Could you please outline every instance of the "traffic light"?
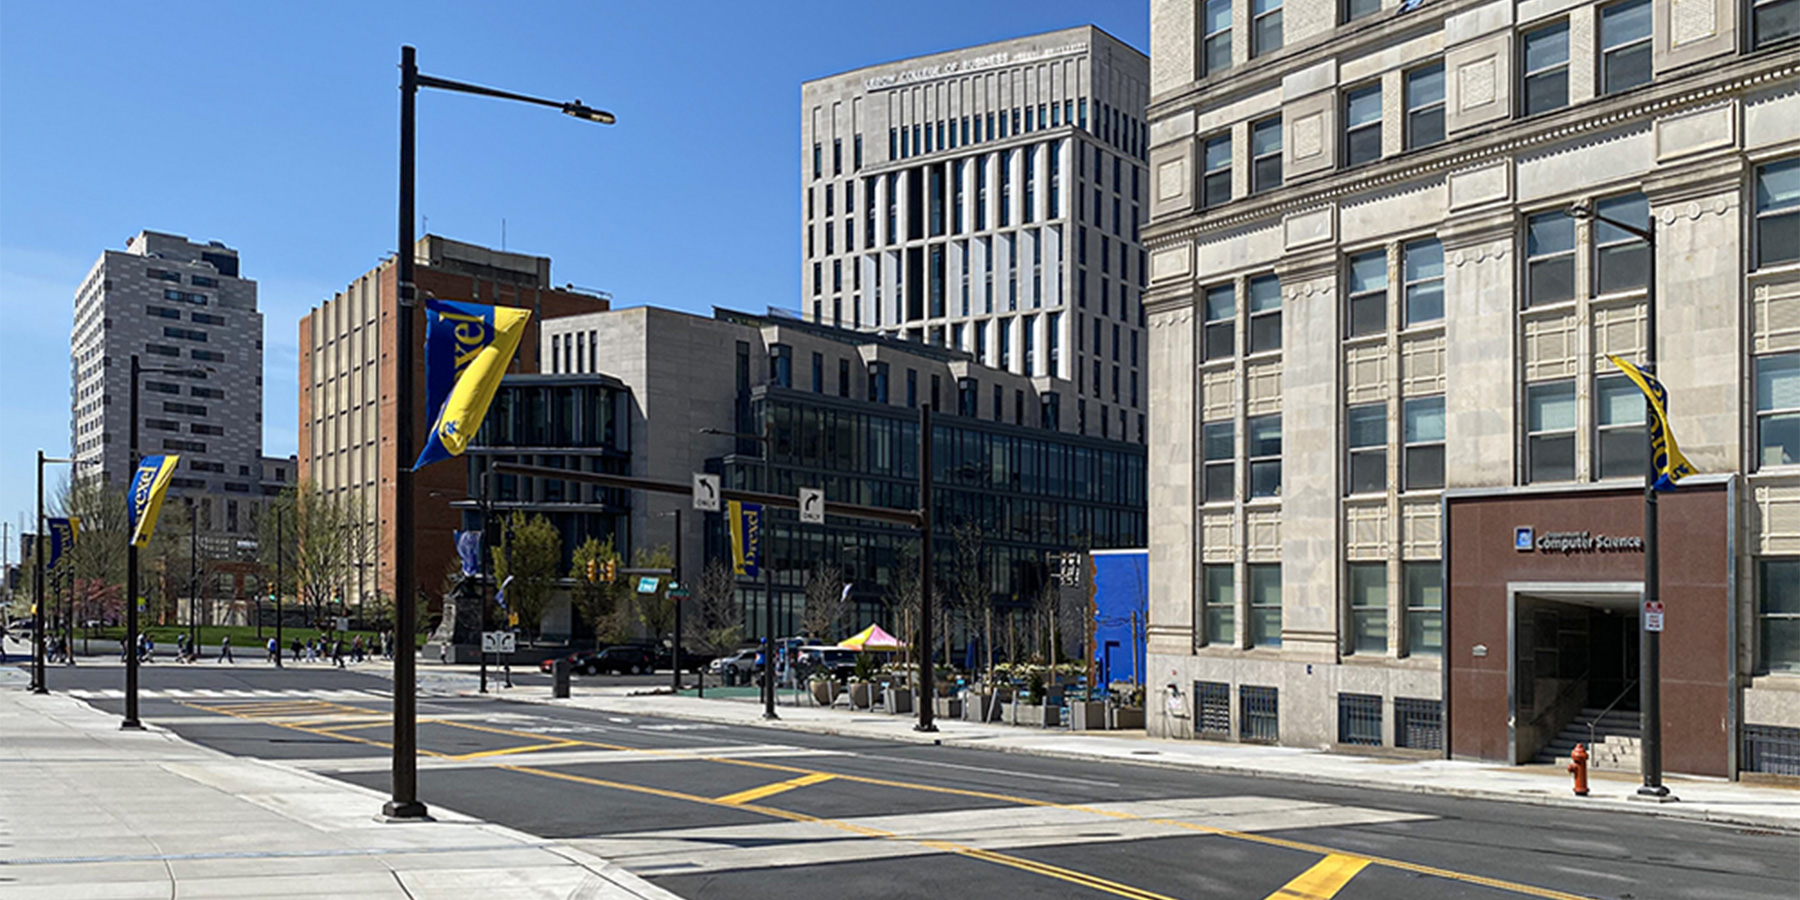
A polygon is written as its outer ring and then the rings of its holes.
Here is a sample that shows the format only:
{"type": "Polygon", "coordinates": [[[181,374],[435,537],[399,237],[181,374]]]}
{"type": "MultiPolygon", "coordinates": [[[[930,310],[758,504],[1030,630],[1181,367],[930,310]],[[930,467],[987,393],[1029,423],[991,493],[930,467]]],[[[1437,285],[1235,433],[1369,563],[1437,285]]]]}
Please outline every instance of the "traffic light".
{"type": "Polygon", "coordinates": [[[586,564],[586,578],[591,584],[597,580],[597,558],[590,558],[586,564]]]}
{"type": "Polygon", "coordinates": [[[616,581],[617,573],[617,562],[613,559],[607,559],[604,564],[604,580],[608,582],[616,581]]]}

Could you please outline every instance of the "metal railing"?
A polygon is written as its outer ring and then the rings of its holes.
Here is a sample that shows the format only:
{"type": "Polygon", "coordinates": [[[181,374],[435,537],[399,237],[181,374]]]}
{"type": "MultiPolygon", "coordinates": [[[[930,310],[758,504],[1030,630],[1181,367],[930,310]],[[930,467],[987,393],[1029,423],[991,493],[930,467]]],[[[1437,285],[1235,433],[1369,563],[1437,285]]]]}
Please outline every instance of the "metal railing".
{"type": "Polygon", "coordinates": [[[1800,728],[1746,724],[1742,726],[1744,753],[1744,771],[1779,775],[1800,776],[1800,728]]]}
{"type": "Polygon", "coordinates": [[[1228,737],[1231,733],[1230,710],[1230,687],[1229,683],[1197,681],[1194,686],[1194,692],[1196,709],[1195,728],[1196,734],[1228,737]]]}
{"type": "Polygon", "coordinates": [[[1375,746],[1382,746],[1382,699],[1380,695],[1349,693],[1339,693],[1338,698],[1339,727],[1338,740],[1340,744],[1375,746]]]}
{"type": "Polygon", "coordinates": [[[1618,705],[1620,701],[1627,697],[1638,683],[1638,679],[1632,679],[1614,700],[1610,703],[1597,715],[1587,723],[1589,737],[1588,748],[1591,752],[1594,746],[1594,740],[1597,723],[1601,720],[1618,705]]]}
{"type": "Polygon", "coordinates": [[[1240,686],[1240,739],[1245,741],[1273,743],[1279,741],[1279,690],[1275,687],[1251,686],[1240,686]]]}
{"type": "Polygon", "coordinates": [[[1442,713],[1442,701],[1415,698],[1395,697],[1394,704],[1396,717],[1395,732],[1395,745],[1402,748],[1441,750],[1443,746],[1442,713]]]}

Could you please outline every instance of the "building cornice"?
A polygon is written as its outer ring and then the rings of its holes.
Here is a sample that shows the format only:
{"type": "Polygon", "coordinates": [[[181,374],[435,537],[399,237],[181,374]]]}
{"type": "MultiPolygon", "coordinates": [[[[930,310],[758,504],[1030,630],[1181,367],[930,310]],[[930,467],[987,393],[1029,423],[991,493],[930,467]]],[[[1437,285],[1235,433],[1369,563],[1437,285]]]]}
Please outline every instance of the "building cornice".
{"type": "Polygon", "coordinates": [[[1143,244],[1152,251],[1180,244],[1210,232],[1339,200],[1345,197],[1423,177],[1442,176],[1574,137],[1651,119],[1658,115],[1733,99],[1784,80],[1800,78],[1800,63],[1789,52],[1742,58],[1732,65],[1692,72],[1680,78],[1623,97],[1608,98],[1528,120],[1511,120],[1486,132],[1453,139],[1440,147],[1348,171],[1338,171],[1321,179],[1276,192],[1258,202],[1198,220],[1186,215],[1169,223],[1154,223],[1146,229],[1143,244]],[[1703,77],[1714,83],[1694,84],[1703,77]]]}

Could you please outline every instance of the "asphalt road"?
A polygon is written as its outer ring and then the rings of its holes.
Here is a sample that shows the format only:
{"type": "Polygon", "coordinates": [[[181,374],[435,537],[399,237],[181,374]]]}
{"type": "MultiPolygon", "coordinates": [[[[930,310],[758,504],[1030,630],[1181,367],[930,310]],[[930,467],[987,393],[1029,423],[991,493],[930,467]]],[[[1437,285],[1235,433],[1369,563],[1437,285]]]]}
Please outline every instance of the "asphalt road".
{"type": "MultiPolygon", "coordinates": [[[[1027,896],[1035,897],[1432,898],[1445,897],[1784,898],[1800,894],[1800,838],[1665,819],[1181,772],[1149,766],[1090,763],[635,717],[430,693],[420,698],[421,799],[545,837],[573,840],[684,897],[787,900],[799,895],[839,898],[1027,896]]],[[[382,790],[387,789],[389,680],[325,668],[158,666],[144,668],[142,717],[220,751],[276,759],[382,790]]],[[[82,667],[53,673],[52,685],[116,712],[119,668],[82,667]]]]}

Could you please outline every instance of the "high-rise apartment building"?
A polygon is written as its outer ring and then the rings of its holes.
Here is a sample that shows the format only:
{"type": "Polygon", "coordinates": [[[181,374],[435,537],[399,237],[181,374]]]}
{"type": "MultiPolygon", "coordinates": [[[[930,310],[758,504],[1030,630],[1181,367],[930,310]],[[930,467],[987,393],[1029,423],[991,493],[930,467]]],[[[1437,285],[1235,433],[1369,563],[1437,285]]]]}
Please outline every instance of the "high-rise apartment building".
{"type": "Polygon", "coordinates": [[[181,374],[145,374],[140,380],[139,447],[141,455],[180,454],[180,467],[171,480],[172,493],[199,501],[202,526],[212,531],[239,532],[252,529],[250,508],[261,495],[262,467],[263,316],[257,310],[257,282],[240,277],[238,252],[218,242],[196,243],[178,235],[143,231],[128,240],[124,251],[105,250],[76,291],[71,346],[71,447],[83,473],[124,488],[136,462],[129,458],[130,356],[137,355],[143,368],[180,368],[181,374]]]}
{"type": "Polygon", "coordinates": [[[1074,426],[1080,434],[1142,441],[1146,406],[1143,292],[1146,265],[1139,234],[1150,205],[1147,171],[1149,68],[1145,55],[1091,25],[852,70],[803,84],[801,100],[802,311],[810,321],[967,351],[982,364],[1030,378],[1064,380],[1076,386],[1074,426]]]}
{"type": "Polygon", "coordinates": [[[1150,298],[1151,373],[1149,670],[1192,702],[1151,705],[1153,733],[1312,746],[1371,745],[1511,763],[1552,759],[1597,721],[1598,759],[1638,766],[1632,731],[1604,710],[1638,712],[1645,573],[1645,402],[1608,356],[1643,364],[1652,348],[1682,449],[1698,471],[1660,501],[1662,755],[1668,770],[1719,776],[1787,771],[1800,744],[1800,218],[1800,70],[1794,0],[1552,1],[1157,0],[1152,5],[1150,298]]]}
{"type": "MultiPolygon", "coordinates": [[[[379,594],[393,598],[395,536],[388,527],[394,516],[397,413],[394,394],[397,301],[394,260],[390,257],[304,316],[299,322],[299,478],[331,495],[352,502],[364,517],[359,527],[374,535],[373,571],[358,570],[340,590],[352,602],[379,594]]],[[[427,234],[414,245],[416,296],[532,309],[534,315],[509,372],[539,372],[538,322],[548,317],[607,310],[605,296],[550,284],[550,258],[495,250],[427,234]]],[[[418,588],[435,598],[454,556],[453,535],[460,518],[447,504],[465,497],[466,468],[453,460],[429,467],[414,475],[414,533],[411,537],[418,588]]],[[[424,353],[415,351],[414,453],[427,435],[424,353]]],[[[423,302],[415,311],[414,333],[422,340],[426,332],[423,302]]]]}

